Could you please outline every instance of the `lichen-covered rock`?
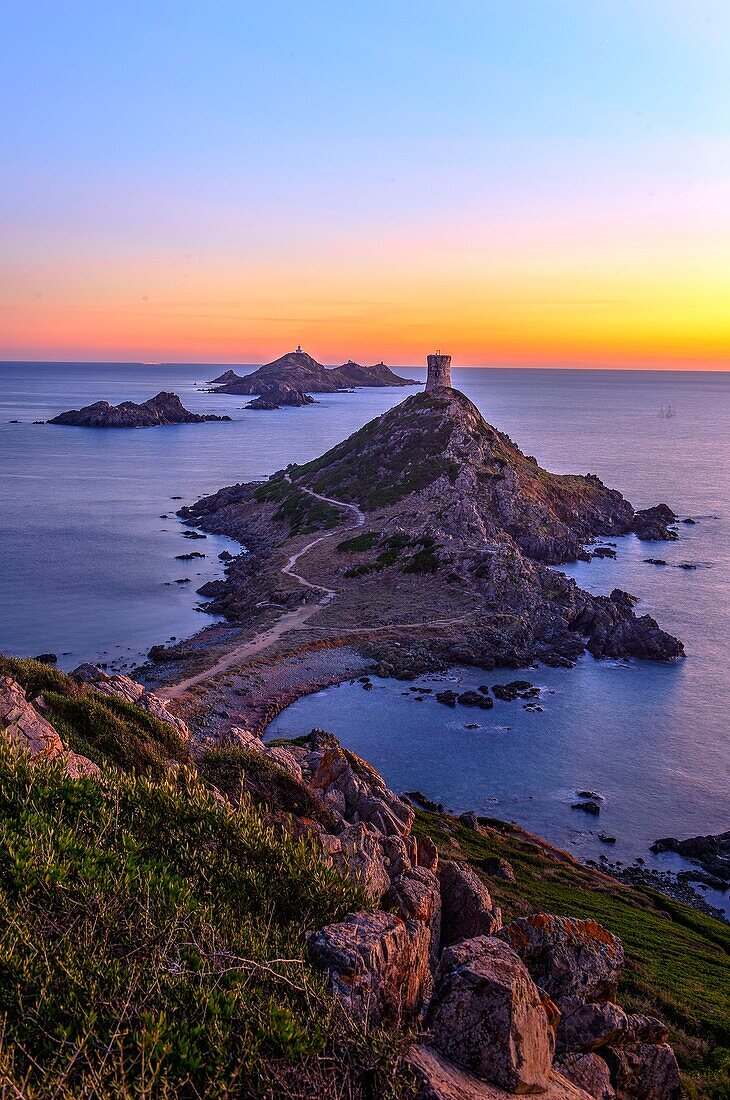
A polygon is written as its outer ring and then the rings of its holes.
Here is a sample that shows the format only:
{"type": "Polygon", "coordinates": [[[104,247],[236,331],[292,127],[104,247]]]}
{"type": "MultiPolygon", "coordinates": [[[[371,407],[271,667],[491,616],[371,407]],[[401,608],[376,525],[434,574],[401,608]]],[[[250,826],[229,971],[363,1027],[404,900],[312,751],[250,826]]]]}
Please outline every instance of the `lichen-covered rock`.
{"type": "Polygon", "coordinates": [[[449,860],[442,860],[438,868],[442,900],[442,925],[441,938],[443,947],[461,940],[484,935],[493,935],[501,926],[500,910],[494,907],[489,890],[469,866],[449,860]]]}
{"type": "Polygon", "coordinates": [[[515,1092],[541,1092],[548,1087],[553,1051],[553,1038],[539,992],[520,959],[503,941],[492,937],[482,936],[453,945],[444,951],[437,973],[427,1019],[432,1045],[450,1060],[499,1087],[515,1092]]]}
{"type": "Polygon", "coordinates": [[[348,914],[343,921],[325,926],[310,937],[309,949],[312,960],[328,974],[330,989],[359,1021],[375,1024],[386,1018],[397,1019],[410,1016],[418,1010],[423,996],[424,984],[430,975],[428,964],[428,946],[423,936],[424,925],[404,921],[400,917],[376,910],[348,914]]]}
{"type": "Polygon", "coordinates": [[[365,822],[387,835],[406,835],[410,833],[415,811],[389,790],[380,774],[361,758],[337,745],[328,745],[324,749],[311,779],[312,789],[342,814],[349,822],[365,822]]]}
{"type": "Polygon", "coordinates": [[[554,1063],[554,1068],[575,1085],[582,1089],[596,1100],[614,1100],[616,1094],[612,1084],[609,1069],[605,1060],[597,1054],[591,1053],[570,1052],[559,1056],[554,1063]]]}
{"type": "Polygon", "coordinates": [[[390,886],[390,878],[385,865],[385,858],[379,833],[364,823],[349,825],[327,843],[329,855],[332,865],[364,887],[377,904],[390,886]]]}
{"type": "Polygon", "coordinates": [[[597,922],[541,913],[525,918],[519,918],[503,928],[498,935],[512,946],[526,965],[535,982],[547,991],[559,1007],[574,999],[597,1002],[610,1000],[615,996],[619,975],[624,963],[624,953],[620,940],[597,922]]]}
{"type": "MultiPolygon", "coordinates": [[[[416,1100],[511,1100],[514,1094],[481,1079],[450,1061],[431,1047],[423,1044],[410,1048],[403,1061],[409,1075],[416,1082],[416,1100]]],[[[540,1100],[591,1100],[591,1094],[577,1087],[559,1073],[552,1071],[546,1090],[539,1093],[540,1100]]]]}
{"type": "Polygon", "coordinates": [[[680,1074],[675,1056],[669,1044],[639,1044],[632,1047],[606,1048],[605,1057],[609,1066],[617,1100],[677,1100],[681,1091],[680,1074]]]}

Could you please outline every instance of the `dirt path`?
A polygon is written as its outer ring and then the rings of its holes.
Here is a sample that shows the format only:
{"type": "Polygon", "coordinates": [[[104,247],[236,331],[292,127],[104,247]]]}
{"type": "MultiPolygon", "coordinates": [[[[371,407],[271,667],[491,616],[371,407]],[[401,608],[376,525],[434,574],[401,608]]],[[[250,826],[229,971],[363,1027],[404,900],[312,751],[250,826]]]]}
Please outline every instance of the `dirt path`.
{"type": "MultiPolygon", "coordinates": [[[[282,568],[281,573],[291,577],[304,587],[322,594],[317,603],[307,604],[283,615],[274,626],[232,649],[206,670],[174,684],[158,688],[155,693],[166,700],[178,699],[192,687],[244,662],[250,657],[269,647],[289,631],[300,628],[315,614],[329,604],[337,594],[336,590],[314,583],[295,571],[294,567],[299,560],[321,542],[343,533],[341,528],[315,538],[290,557],[282,568]]],[[[352,513],[355,518],[349,529],[354,529],[365,524],[365,515],[358,506],[323,496],[303,486],[299,486],[305,493],[317,499],[352,513]]],[[[289,475],[285,474],[286,480],[292,483],[289,475]]]]}
{"type": "MultiPolygon", "coordinates": [[[[297,562],[317,545],[335,536],[342,536],[343,529],[339,528],[312,540],[290,557],[281,569],[281,573],[291,577],[304,587],[322,594],[317,602],[304,605],[283,615],[273,626],[240,645],[236,646],[206,670],[174,684],[158,688],[154,692],[165,700],[179,699],[192,687],[244,663],[251,657],[266,649],[290,631],[302,628],[317,612],[328,606],[337,594],[336,590],[312,582],[293,569],[297,562]]],[[[381,633],[392,630],[422,629],[455,625],[464,621],[464,615],[454,618],[411,623],[398,623],[356,628],[309,627],[314,630],[320,629],[335,632],[339,635],[365,635],[375,632],[381,633]]],[[[300,486],[303,491],[317,499],[353,513],[354,521],[348,530],[364,526],[366,517],[358,506],[320,495],[310,489],[300,486]]]]}

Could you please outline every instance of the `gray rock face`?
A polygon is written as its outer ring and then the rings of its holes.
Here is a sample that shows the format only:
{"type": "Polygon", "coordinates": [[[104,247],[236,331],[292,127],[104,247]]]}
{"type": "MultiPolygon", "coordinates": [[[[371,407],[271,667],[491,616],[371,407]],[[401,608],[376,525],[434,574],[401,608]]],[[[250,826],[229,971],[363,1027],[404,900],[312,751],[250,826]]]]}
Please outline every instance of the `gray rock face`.
{"type": "Polygon", "coordinates": [[[561,1055],[554,1061],[554,1068],[575,1085],[583,1090],[595,1100],[615,1100],[616,1095],[611,1080],[609,1069],[606,1061],[597,1054],[573,1052],[561,1055]]]}
{"type": "Polygon", "coordinates": [[[617,1049],[607,1049],[606,1056],[616,1094],[617,1100],[677,1100],[681,1092],[680,1076],[675,1056],[670,1046],[666,1044],[641,1044],[617,1049]]]}
{"type": "Polygon", "coordinates": [[[519,918],[502,929],[498,935],[512,946],[526,965],[532,977],[560,1007],[575,1000],[599,1002],[610,1000],[615,996],[619,975],[624,963],[623,948],[618,938],[594,921],[538,913],[528,918],[519,918]]]}
{"type": "Polygon", "coordinates": [[[324,748],[310,782],[314,792],[351,822],[366,822],[385,835],[409,835],[414,815],[413,809],[407,806],[388,788],[379,773],[362,759],[338,746],[324,748]]]}
{"type": "Polygon", "coordinates": [[[483,936],[447,948],[444,952],[436,975],[434,992],[426,1018],[433,1046],[445,1057],[487,1081],[511,1092],[541,1092],[549,1086],[553,1049],[553,1038],[539,992],[520,959],[502,940],[483,936]]]}
{"type": "Polygon", "coordinates": [[[501,926],[500,910],[494,907],[488,889],[469,866],[448,860],[441,860],[438,870],[442,899],[442,918],[441,931],[442,945],[447,946],[461,940],[484,935],[493,935],[501,926]]]}
{"type": "Polygon", "coordinates": [[[393,1019],[410,1016],[418,1009],[423,996],[424,984],[430,975],[427,962],[428,952],[420,941],[423,926],[377,910],[348,914],[343,921],[328,925],[313,934],[309,941],[310,954],[315,963],[328,973],[330,988],[359,1021],[375,1024],[386,1018],[393,1019]]]}

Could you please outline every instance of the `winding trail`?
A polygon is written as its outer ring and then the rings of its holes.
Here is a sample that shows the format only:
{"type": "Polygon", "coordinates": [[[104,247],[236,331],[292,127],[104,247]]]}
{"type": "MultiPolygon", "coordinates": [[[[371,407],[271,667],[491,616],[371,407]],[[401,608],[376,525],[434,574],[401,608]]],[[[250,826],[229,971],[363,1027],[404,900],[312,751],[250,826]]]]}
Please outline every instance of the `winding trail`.
{"type": "MultiPolygon", "coordinates": [[[[290,557],[282,568],[281,573],[291,577],[302,586],[322,594],[316,603],[306,604],[282,615],[273,626],[231,650],[206,670],[173,684],[156,689],[156,694],[166,700],[177,699],[186,693],[190,688],[238,665],[269,647],[289,631],[300,628],[314,615],[329,604],[337,594],[336,590],[314,583],[295,571],[294,567],[301,558],[321,542],[343,533],[342,527],[312,540],[290,557]]],[[[352,513],[355,521],[347,529],[355,529],[365,525],[365,515],[358,506],[321,495],[303,486],[297,486],[304,492],[316,499],[352,513]]],[[[288,473],[284,477],[291,485],[291,479],[288,473]]]]}
{"type": "MultiPolygon", "coordinates": [[[[306,604],[282,615],[273,626],[232,649],[212,665],[203,671],[176,683],[155,689],[155,694],[165,700],[179,699],[192,687],[244,663],[248,659],[266,649],[290,631],[301,628],[319,611],[328,606],[337,595],[337,591],[309,580],[293,568],[298,561],[316,546],[329,539],[343,534],[344,528],[340,527],[312,540],[290,557],[280,571],[298,582],[301,586],[321,594],[318,601],[306,604]]],[[[421,629],[455,625],[464,621],[464,616],[446,619],[431,619],[426,622],[382,624],[376,626],[353,628],[337,628],[336,635],[366,635],[375,631],[382,632],[401,629],[421,629]]],[[[354,521],[346,531],[363,527],[367,518],[358,506],[321,495],[303,486],[296,487],[316,499],[352,513],[354,521]]],[[[310,629],[333,630],[330,626],[310,629]]],[[[285,474],[285,479],[291,483],[289,475],[285,474]]]]}

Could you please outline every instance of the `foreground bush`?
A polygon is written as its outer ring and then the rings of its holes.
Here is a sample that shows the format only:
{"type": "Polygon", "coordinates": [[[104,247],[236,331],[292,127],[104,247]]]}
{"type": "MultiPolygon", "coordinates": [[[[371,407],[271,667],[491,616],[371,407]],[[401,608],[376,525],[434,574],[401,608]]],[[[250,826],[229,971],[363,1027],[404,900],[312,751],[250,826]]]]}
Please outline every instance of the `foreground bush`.
{"type": "Polygon", "coordinates": [[[108,774],[101,780],[69,780],[51,765],[34,766],[0,745],[0,1021],[4,1021],[0,1066],[1,1095],[37,1100],[41,1097],[106,1097],[352,1096],[391,1095],[387,1054],[378,1049],[379,1037],[359,1035],[339,1016],[304,957],[304,933],[366,903],[360,890],[325,867],[303,844],[271,834],[247,800],[235,809],[223,805],[187,770],[162,781],[108,774]]]}

